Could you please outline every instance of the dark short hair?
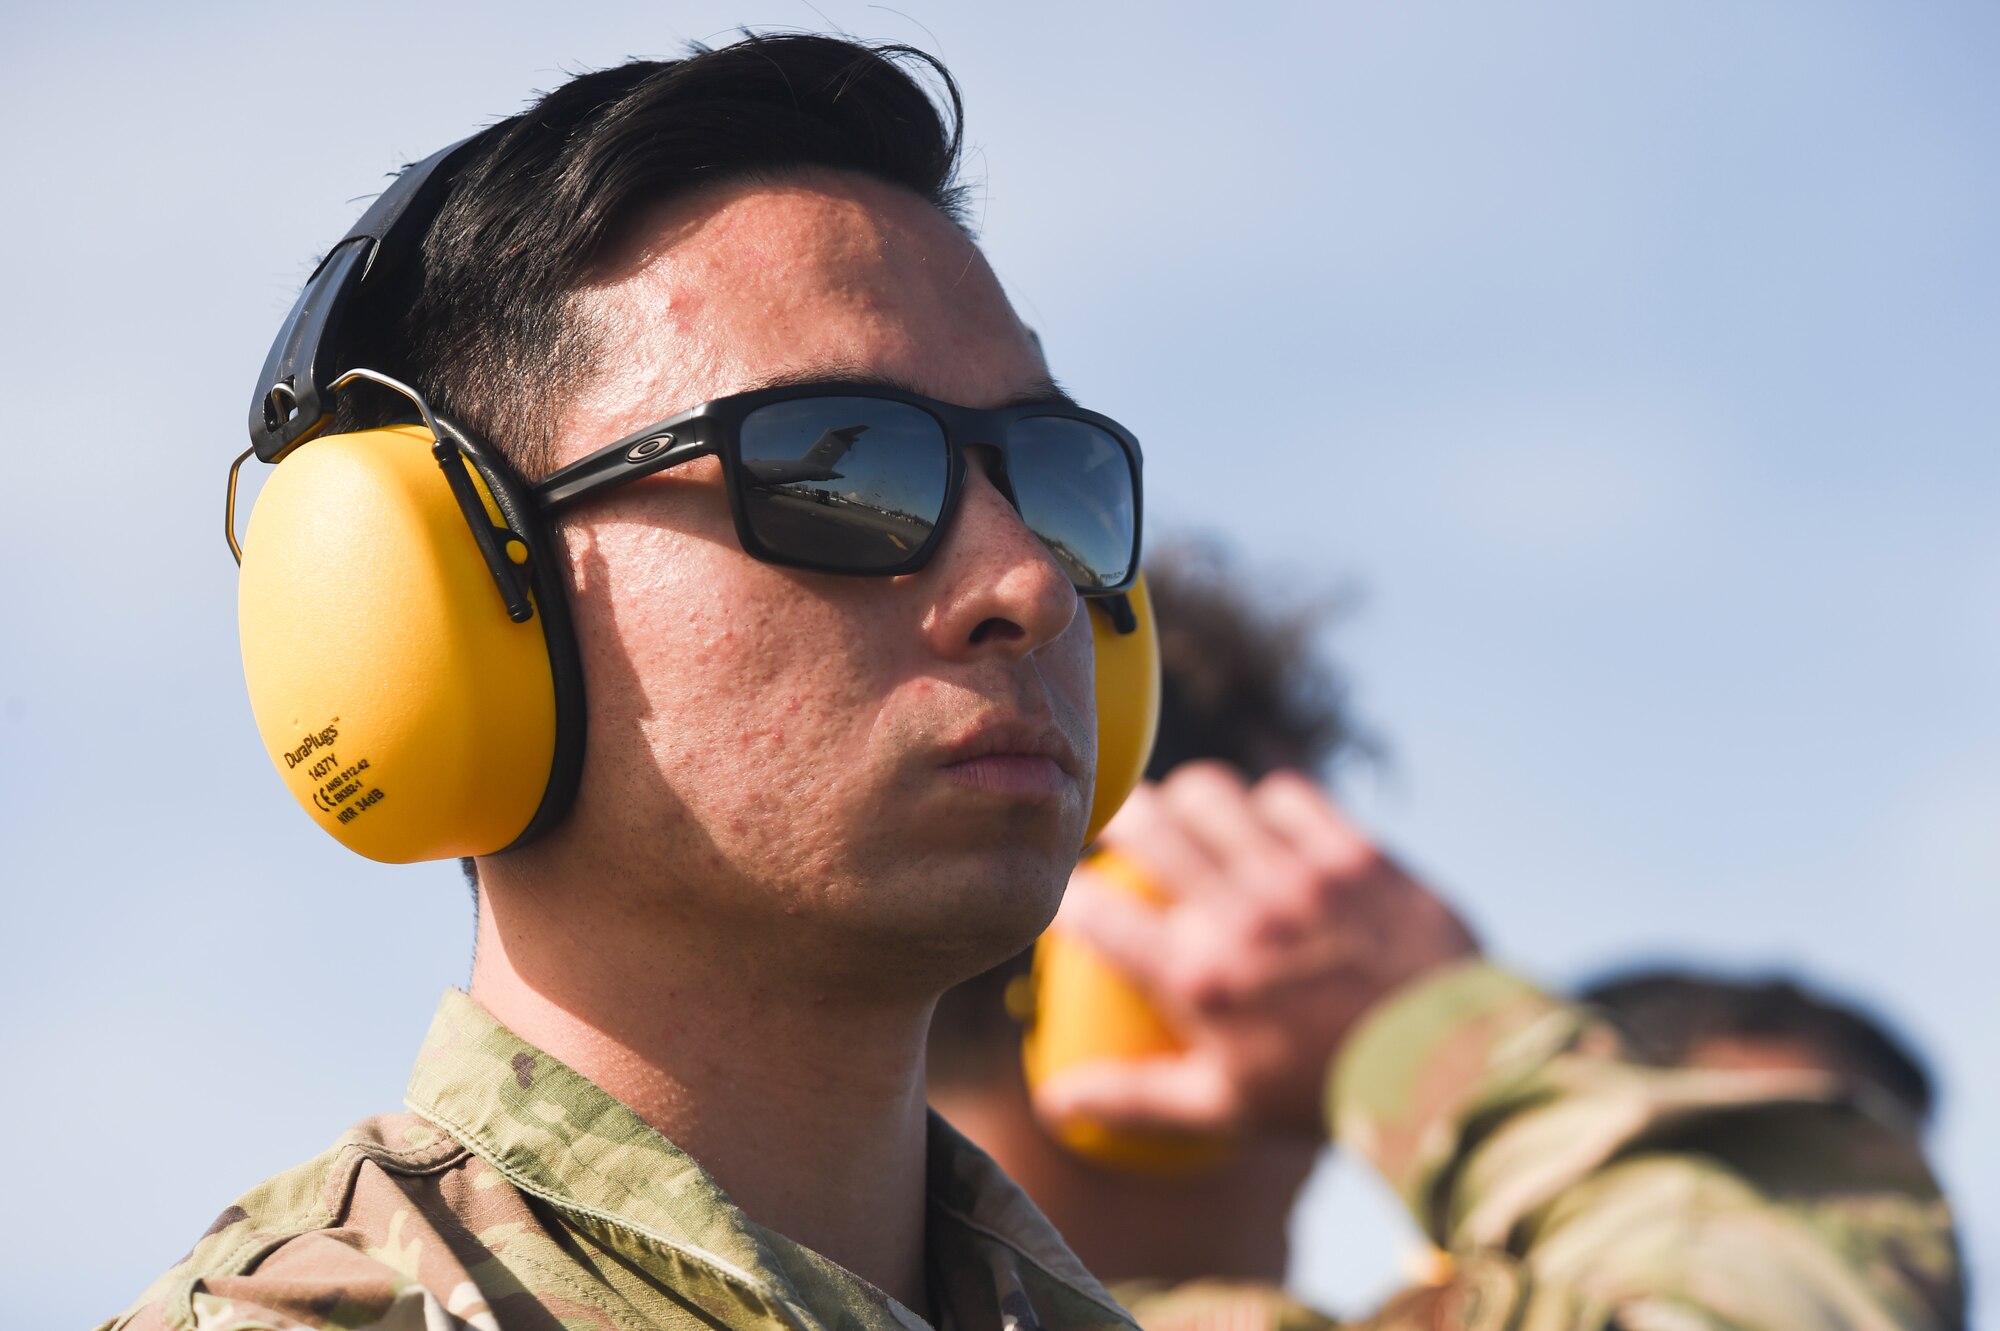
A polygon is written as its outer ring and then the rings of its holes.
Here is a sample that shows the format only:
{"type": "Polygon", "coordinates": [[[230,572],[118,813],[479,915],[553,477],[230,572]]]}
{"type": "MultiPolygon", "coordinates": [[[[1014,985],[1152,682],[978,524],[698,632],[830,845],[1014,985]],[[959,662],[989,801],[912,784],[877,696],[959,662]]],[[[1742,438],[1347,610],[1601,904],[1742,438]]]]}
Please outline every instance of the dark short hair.
{"type": "MultiPolygon", "coordinates": [[[[1331,603],[1306,600],[1286,601],[1256,592],[1256,585],[1216,540],[1186,538],[1163,543],[1146,558],[1146,575],[1161,645],[1162,708],[1158,738],[1145,775],[1155,782],[1186,761],[1209,759],[1227,762],[1252,779],[1283,767],[1318,773],[1347,751],[1367,752],[1345,707],[1342,680],[1316,641],[1331,603]]],[[[956,986],[941,997],[931,1025],[928,1071],[933,1084],[979,1086],[1012,1063],[1021,1027],[1007,1011],[1008,988],[1030,971],[1031,949],[956,986]]]]}
{"type": "Polygon", "coordinates": [[[1604,1011],[1630,1042],[1635,1056],[1659,1066],[1681,1066],[1693,1060],[1702,1044],[1717,1039],[1779,1040],[1801,1046],[1838,1076],[1872,1085],[1892,1097],[1918,1123],[1930,1119],[1934,1095],[1931,1079],[1918,1055],[1880,1021],[1848,1003],[1811,990],[1786,975],[1740,979],[1678,969],[1629,970],[1594,982],[1579,992],[1579,999],[1604,1011]]]}
{"type": "MultiPolygon", "coordinates": [[[[729,180],[778,177],[809,168],[853,171],[910,190],[962,226],[961,103],[955,83],[940,61],[913,48],[811,35],[750,35],[713,50],[697,44],[683,60],[634,62],[576,77],[478,135],[418,253],[386,257],[389,269],[371,276],[357,313],[365,364],[413,383],[433,405],[482,433],[531,481],[551,471],[557,406],[592,368],[599,348],[593,330],[576,317],[572,297],[616,244],[638,210],[729,180]],[[937,85],[934,96],[908,66],[937,85]]],[[[405,407],[368,385],[343,396],[341,429],[400,416],[405,407]]]]}

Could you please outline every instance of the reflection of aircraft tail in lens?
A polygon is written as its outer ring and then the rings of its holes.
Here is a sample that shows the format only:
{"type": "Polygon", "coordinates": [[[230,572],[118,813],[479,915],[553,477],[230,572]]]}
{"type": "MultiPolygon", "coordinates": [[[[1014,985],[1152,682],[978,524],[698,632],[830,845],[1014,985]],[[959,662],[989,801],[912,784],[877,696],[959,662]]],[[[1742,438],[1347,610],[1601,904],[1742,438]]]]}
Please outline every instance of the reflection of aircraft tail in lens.
{"type": "Polygon", "coordinates": [[[759,485],[772,486],[843,479],[842,474],[833,469],[853,447],[857,437],[869,428],[865,423],[844,427],[830,428],[824,432],[803,457],[795,461],[769,460],[745,460],[743,466],[759,485]]]}

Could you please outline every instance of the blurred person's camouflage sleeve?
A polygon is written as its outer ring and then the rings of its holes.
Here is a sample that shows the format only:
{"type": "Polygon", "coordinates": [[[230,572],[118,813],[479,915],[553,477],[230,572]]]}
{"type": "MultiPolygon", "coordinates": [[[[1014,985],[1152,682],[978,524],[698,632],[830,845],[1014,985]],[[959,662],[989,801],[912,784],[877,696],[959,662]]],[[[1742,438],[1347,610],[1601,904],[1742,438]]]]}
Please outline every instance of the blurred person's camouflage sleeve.
{"type": "MultiPolygon", "coordinates": [[[[1364,1155],[1394,1188],[1444,1258],[1438,1284],[1408,1290],[1356,1326],[1374,1331],[1596,1331],[1855,1331],[1896,1328],[1944,1331],[1963,1326],[1963,1282],[1949,1212],[1919,1148],[1914,1127],[1845,1098],[1827,1077],[1811,1073],[1658,1069],[1626,1062],[1608,1025],[1505,972],[1473,962],[1414,985],[1372,1012],[1347,1045],[1334,1073],[1330,1111],[1339,1143],[1364,1155]]],[[[1169,1289],[1128,1286],[1115,1290],[1147,1331],[1317,1331],[1331,1322],[1266,1287],[1198,1282],[1169,1289]]]]}
{"type": "Polygon", "coordinates": [[[1653,1068],[1621,1060],[1615,1033],[1586,1009],[1558,1001],[1518,978],[1484,964],[1468,964],[1412,987],[1370,1016],[1338,1061],[1330,1100],[1337,1139],[1371,1161],[1453,1265],[1442,1286],[1402,1296],[1369,1324],[1387,1327],[1451,1325],[1539,1328],[1952,1328],[1963,1324],[1963,1287],[1949,1211],[1920,1151],[1914,1126],[1848,1098],[1822,1073],[1653,1068]]]}

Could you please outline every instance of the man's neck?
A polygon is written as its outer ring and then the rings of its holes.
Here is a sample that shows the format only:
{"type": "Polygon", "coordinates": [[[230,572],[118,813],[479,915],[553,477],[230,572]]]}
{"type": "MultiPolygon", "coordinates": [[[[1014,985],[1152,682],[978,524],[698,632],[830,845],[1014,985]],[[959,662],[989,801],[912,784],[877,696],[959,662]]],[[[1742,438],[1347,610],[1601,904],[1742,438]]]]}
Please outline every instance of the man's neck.
{"type": "Polygon", "coordinates": [[[790,977],[769,983],[747,974],[741,956],[689,946],[666,955],[660,944],[614,930],[584,929],[542,907],[547,895],[511,890],[499,897],[483,890],[471,996],[516,1035],[550,1053],[618,1099],[696,1160],[752,1220],[845,1266],[920,1313],[928,1306],[924,1270],[926,1127],[922,1049],[929,1008],[921,999],[856,1008],[790,977]]]}

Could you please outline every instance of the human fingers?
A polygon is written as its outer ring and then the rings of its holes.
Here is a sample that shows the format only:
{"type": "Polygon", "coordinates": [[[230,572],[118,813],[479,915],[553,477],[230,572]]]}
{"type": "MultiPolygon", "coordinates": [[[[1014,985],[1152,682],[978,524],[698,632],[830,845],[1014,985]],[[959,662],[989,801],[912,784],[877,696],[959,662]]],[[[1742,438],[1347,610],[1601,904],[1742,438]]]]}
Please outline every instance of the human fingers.
{"type": "Polygon", "coordinates": [[[1213,1059],[1195,1052],[1152,1059],[1092,1062],[1069,1068],[1035,1088],[1032,1097],[1035,1114],[1052,1127],[1076,1119],[1088,1119],[1115,1130],[1211,1136],[1238,1128],[1242,1112],[1236,1089],[1226,1071],[1213,1059]]]}
{"type": "Polygon", "coordinates": [[[1248,794],[1267,827],[1328,878],[1330,887],[1357,880],[1390,865],[1386,857],[1361,829],[1349,820],[1318,785],[1299,772],[1283,769],[1265,775],[1248,794]]]}
{"type": "Polygon", "coordinates": [[[1477,952],[1477,939],[1451,904],[1374,845],[1319,789],[1297,773],[1273,773],[1251,792],[1271,823],[1322,870],[1318,904],[1352,941],[1367,942],[1378,953],[1371,967],[1387,985],[1441,962],[1477,952]]]}
{"type": "Polygon", "coordinates": [[[1171,978],[1173,949],[1169,921],[1163,911],[1132,896],[1086,865],[1079,865],[1072,873],[1070,884],[1050,929],[1074,937],[1128,977],[1143,992],[1157,1001],[1171,978]]]}
{"type": "Polygon", "coordinates": [[[1102,832],[1100,842],[1143,869],[1151,885],[1171,899],[1212,894],[1221,888],[1219,868],[1210,852],[1195,838],[1191,836],[1178,815],[1165,803],[1157,786],[1145,784],[1137,788],[1102,832]]]}
{"type": "Polygon", "coordinates": [[[1251,797],[1251,788],[1238,771],[1219,762],[1199,761],[1180,765],[1159,786],[1159,798],[1185,832],[1213,861],[1225,886],[1235,894],[1263,895],[1283,891],[1282,881],[1311,870],[1296,850],[1275,830],[1251,797]]]}

